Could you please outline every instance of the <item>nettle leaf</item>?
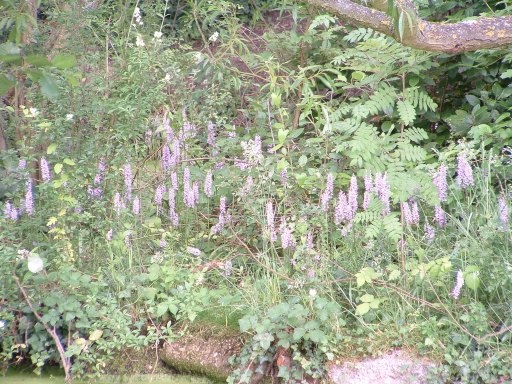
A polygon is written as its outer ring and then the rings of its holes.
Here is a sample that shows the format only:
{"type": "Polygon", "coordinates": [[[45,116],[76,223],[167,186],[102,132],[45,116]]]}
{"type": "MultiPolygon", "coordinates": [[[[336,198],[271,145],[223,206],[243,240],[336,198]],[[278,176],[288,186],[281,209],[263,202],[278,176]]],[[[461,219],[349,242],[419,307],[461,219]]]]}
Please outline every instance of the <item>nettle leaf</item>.
{"type": "Polygon", "coordinates": [[[416,114],[415,110],[412,104],[406,100],[405,101],[401,100],[400,99],[397,103],[397,108],[400,118],[404,123],[406,125],[410,125],[414,122],[416,114]]]}
{"type": "Polygon", "coordinates": [[[296,341],[297,341],[303,338],[303,337],[306,332],[306,331],[304,328],[300,327],[296,328],[295,327],[293,334],[293,340],[296,341]]]}

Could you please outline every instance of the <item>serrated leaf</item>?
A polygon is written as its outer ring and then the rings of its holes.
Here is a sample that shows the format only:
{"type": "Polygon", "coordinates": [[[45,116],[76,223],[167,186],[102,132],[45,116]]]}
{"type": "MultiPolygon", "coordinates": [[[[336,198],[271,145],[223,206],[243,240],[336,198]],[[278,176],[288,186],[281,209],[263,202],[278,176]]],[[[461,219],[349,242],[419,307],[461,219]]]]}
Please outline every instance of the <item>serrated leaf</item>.
{"type": "Polygon", "coordinates": [[[397,103],[397,108],[400,118],[404,123],[406,125],[410,125],[414,122],[416,115],[415,109],[414,108],[412,104],[407,101],[399,100],[397,103]]]}
{"type": "Polygon", "coordinates": [[[252,326],[251,318],[247,316],[246,316],[239,319],[239,323],[240,331],[242,332],[246,332],[253,327],[252,326]]]}
{"type": "Polygon", "coordinates": [[[74,67],[76,65],[77,61],[75,56],[70,54],[59,54],[54,57],[51,62],[54,66],[60,69],[65,69],[74,67]]]}
{"type": "Polygon", "coordinates": [[[400,270],[396,269],[394,270],[393,270],[389,273],[388,280],[391,281],[395,280],[399,278],[401,274],[400,270]]]}
{"type": "Polygon", "coordinates": [[[356,315],[362,316],[366,314],[370,310],[370,306],[369,303],[362,303],[356,306],[356,315]]]}
{"type": "Polygon", "coordinates": [[[306,331],[304,328],[300,327],[296,328],[295,327],[293,334],[293,339],[294,341],[298,341],[298,340],[302,339],[306,331]]]}
{"type": "Polygon", "coordinates": [[[53,154],[57,148],[57,144],[55,143],[53,143],[48,146],[46,154],[47,153],[49,155],[53,154]]]}
{"type": "Polygon", "coordinates": [[[159,303],[157,306],[155,315],[158,317],[162,316],[163,315],[167,312],[169,308],[167,304],[168,303],[159,303]]]}
{"type": "Polygon", "coordinates": [[[325,341],[326,337],[325,333],[322,331],[318,329],[314,329],[308,333],[309,335],[309,339],[315,343],[320,343],[325,341]]]}

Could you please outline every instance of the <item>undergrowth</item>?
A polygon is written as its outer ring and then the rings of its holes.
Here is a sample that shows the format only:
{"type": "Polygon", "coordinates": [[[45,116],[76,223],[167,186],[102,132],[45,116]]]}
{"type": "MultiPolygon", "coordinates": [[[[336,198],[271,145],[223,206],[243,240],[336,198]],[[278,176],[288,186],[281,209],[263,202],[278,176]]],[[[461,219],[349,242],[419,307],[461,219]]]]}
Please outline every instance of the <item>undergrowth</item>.
{"type": "MultiPolygon", "coordinates": [[[[247,343],[238,357],[230,382],[249,382],[252,375],[271,371],[287,383],[324,377],[327,362],[338,358],[371,355],[395,348],[413,349],[439,362],[431,382],[491,383],[511,378],[512,279],[510,218],[510,148],[502,146],[512,130],[508,113],[510,88],[496,72],[447,73],[457,82],[481,77],[490,85],[464,91],[460,96],[448,86],[442,95],[434,90],[445,82],[446,58],[404,47],[372,30],[343,28],[333,17],[289,3],[279,6],[283,18],[289,17],[290,29],[246,35],[248,19],[260,26],[265,13],[249,13],[253,6],[272,8],[273,2],[225,2],[187,2],[181,10],[151,2],[84,9],[77,1],[64,8],[48,6],[46,22],[39,21],[42,32],[50,21],[63,26],[58,59],[44,60],[45,34],[34,35],[32,60],[17,65],[19,41],[3,38],[8,57],[3,63],[23,103],[7,103],[3,110],[9,147],[1,152],[0,223],[1,284],[0,319],[1,357],[10,364],[29,358],[37,370],[55,361],[63,365],[69,378],[103,373],[114,351],[157,345],[160,340],[176,337],[175,327],[199,320],[227,324],[247,334],[247,343]],[[80,15],[82,21],[76,29],[68,21],[80,15]]],[[[495,59],[492,53],[466,54],[474,62],[495,59]]],[[[496,60],[503,69],[510,54],[507,50],[496,60]]]]}

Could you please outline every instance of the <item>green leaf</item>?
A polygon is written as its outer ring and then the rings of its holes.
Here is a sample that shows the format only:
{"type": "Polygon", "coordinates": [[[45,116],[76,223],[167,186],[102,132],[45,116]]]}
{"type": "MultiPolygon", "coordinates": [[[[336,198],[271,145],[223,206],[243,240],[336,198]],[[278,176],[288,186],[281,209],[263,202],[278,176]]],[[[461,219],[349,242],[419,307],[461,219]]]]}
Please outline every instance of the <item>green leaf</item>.
{"type": "Polygon", "coordinates": [[[406,101],[399,100],[397,103],[397,108],[399,115],[401,119],[404,123],[406,125],[410,125],[414,122],[416,115],[415,109],[414,108],[412,104],[406,100],[406,101]]]}
{"type": "Polygon", "coordinates": [[[376,271],[369,267],[364,267],[360,272],[356,273],[355,277],[356,275],[357,286],[360,287],[366,283],[370,283],[375,279],[381,276],[381,274],[376,272],[376,271]]]}
{"type": "Polygon", "coordinates": [[[356,306],[356,315],[362,316],[369,312],[370,308],[370,304],[368,303],[362,303],[356,306]]]}
{"type": "Polygon", "coordinates": [[[400,270],[396,269],[390,271],[388,278],[389,281],[397,280],[400,276],[401,274],[400,270]]]}
{"type": "Polygon", "coordinates": [[[66,164],[72,166],[76,165],[76,164],[72,159],[66,158],[62,161],[66,164]]]}
{"type": "Polygon", "coordinates": [[[354,71],[351,76],[352,76],[352,80],[359,81],[363,80],[366,76],[367,75],[363,72],[359,71],[354,71]]]}
{"type": "Polygon", "coordinates": [[[284,144],[285,141],[289,133],[289,130],[281,129],[279,129],[278,134],[278,138],[279,144],[284,144]]]}
{"type": "Polygon", "coordinates": [[[46,57],[42,55],[33,54],[31,55],[27,55],[25,58],[26,62],[37,67],[42,67],[47,66],[51,63],[50,62],[46,57]]]}
{"type": "Polygon", "coordinates": [[[4,74],[0,75],[0,96],[2,96],[6,94],[16,83],[15,81],[8,79],[4,74]]]}
{"type": "Polygon", "coordinates": [[[326,341],[326,336],[324,332],[318,329],[314,329],[308,333],[309,335],[310,340],[314,342],[315,343],[322,343],[326,341]]]}
{"type": "Polygon", "coordinates": [[[398,21],[398,28],[400,40],[401,41],[403,40],[404,28],[404,13],[403,10],[400,14],[398,21]]]}
{"type": "Polygon", "coordinates": [[[159,291],[155,288],[151,287],[145,287],[140,291],[141,296],[148,300],[154,300],[156,295],[158,292],[159,291]]]}
{"type": "Polygon", "coordinates": [[[242,332],[246,332],[252,328],[252,317],[246,316],[245,316],[240,319],[239,318],[239,323],[240,331],[242,332]]]}
{"type": "Polygon", "coordinates": [[[167,303],[159,303],[156,309],[156,313],[155,313],[157,317],[159,317],[163,315],[167,312],[169,308],[167,303]]]}
{"type": "Polygon", "coordinates": [[[375,300],[373,299],[375,299],[373,295],[369,294],[366,294],[362,296],[361,295],[360,299],[362,302],[366,302],[369,303],[373,301],[375,300]]]}
{"type": "Polygon", "coordinates": [[[91,341],[95,341],[99,339],[103,335],[103,331],[98,329],[96,330],[95,330],[90,334],[89,339],[91,341]]]}
{"type": "Polygon", "coordinates": [[[60,69],[66,69],[74,67],[77,63],[76,57],[74,55],[68,54],[59,54],[54,57],[51,62],[54,66],[60,69]]]}
{"type": "Polygon", "coordinates": [[[63,164],[61,163],[57,163],[56,165],[55,163],[54,170],[56,174],[60,174],[62,170],[63,166],[63,164]]]}
{"type": "Polygon", "coordinates": [[[298,341],[298,340],[302,339],[306,331],[304,328],[300,327],[296,328],[295,327],[293,334],[293,339],[294,341],[298,341]]]}
{"type": "Polygon", "coordinates": [[[41,78],[39,81],[39,83],[41,87],[41,91],[43,95],[50,99],[54,99],[58,97],[59,95],[59,90],[56,82],[54,78],[54,77],[49,74],[45,73],[43,73],[41,78]]]}
{"type": "Polygon", "coordinates": [[[512,78],[512,69],[510,69],[506,70],[506,71],[502,73],[500,77],[503,79],[505,79],[512,78]]]}
{"type": "Polygon", "coordinates": [[[471,265],[467,266],[464,272],[464,282],[468,288],[473,289],[471,290],[475,291],[479,288],[481,280],[480,280],[479,276],[480,272],[480,268],[478,266],[474,265],[471,265]]]}
{"type": "Polygon", "coordinates": [[[6,63],[12,63],[21,64],[21,54],[20,56],[21,49],[16,45],[11,42],[5,42],[7,43],[0,44],[0,61],[6,63]]]}

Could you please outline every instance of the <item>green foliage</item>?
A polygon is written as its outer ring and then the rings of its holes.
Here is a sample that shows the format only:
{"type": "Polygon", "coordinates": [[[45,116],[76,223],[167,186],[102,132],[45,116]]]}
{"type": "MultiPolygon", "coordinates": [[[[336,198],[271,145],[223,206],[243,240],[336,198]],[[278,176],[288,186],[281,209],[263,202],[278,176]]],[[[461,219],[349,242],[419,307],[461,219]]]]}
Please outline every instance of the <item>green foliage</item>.
{"type": "Polygon", "coordinates": [[[325,372],[325,363],[333,358],[331,350],[336,341],[335,330],[344,325],[344,321],[339,318],[340,307],[337,303],[316,295],[316,291],[310,298],[308,305],[301,304],[297,299],[293,298],[272,307],[264,314],[259,313],[249,314],[240,319],[240,331],[254,333],[251,341],[247,343],[236,362],[240,367],[233,372],[228,382],[237,382],[250,383],[253,375],[263,373],[272,366],[276,355],[281,357],[277,362],[277,376],[286,382],[300,382],[308,378],[320,378],[325,372]]]}
{"type": "MultiPolygon", "coordinates": [[[[409,345],[444,362],[438,373],[442,379],[492,383],[510,375],[511,274],[509,218],[510,155],[504,147],[510,135],[508,52],[480,52],[453,58],[413,50],[367,28],[345,30],[333,17],[300,6],[263,1],[193,1],[148,3],[108,2],[95,9],[49,6],[48,17],[70,34],[54,54],[47,58],[43,39],[28,48],[11,39],[0,46],[0,59],[8,72],[0,77],[0,90],[24,87],[25,106],[14,103],[5,107],[6,125],[1,127],[12,150],[1,152],[0,221],[1,288],[0,319],[10,326],[0,328],[3,360],[30,358],[37,369],[62,360],[51,330],[56,330],[77,377],[100,372],[114,351],[153,344],[174,334],[174,326],[215,317],[215,321],[239,320],[240,330],[249,336],[230,380],[246,382],[267,370],[289,383],[323,376],[327,363],[338,353],[372,353],[409,345]],[[287,27],[249,34],[245,22],[261,20],[257,9],[281,5],[287,27]],[[446,197],[432,179],[446,165],[446,197]],[[459,155],[466,156],[471,170],[461,171],[459,155]],[[49,180],[43,173],[43,156],[49,164],[49,180]],[[20,250],[28,251],[27,261],[15,258],[20,250]],[[473,182],[460,184],[469,171],[473,182]],[[211,175],[212,189],[206,188],[206,176],[211,175]],[[416,209],[413,221],[407,211],[416,209]],[[34,212],[27,208],[32,197],[34,212]]],[[[394,9],[399,34],[407,33],[408,16],[394,9]]],[[[441,12],[453,11],[457,19],[458,9],[444,4],[441,12]]],[[[13,17],[2,26],[14,29],[13,17]]],[[[51,27],[40,20],[41,31],[51,27]]]]}

